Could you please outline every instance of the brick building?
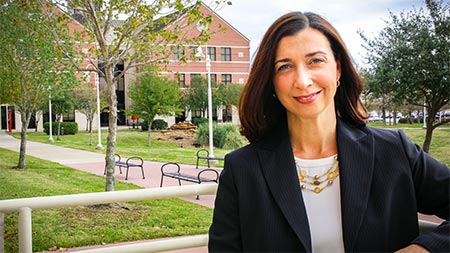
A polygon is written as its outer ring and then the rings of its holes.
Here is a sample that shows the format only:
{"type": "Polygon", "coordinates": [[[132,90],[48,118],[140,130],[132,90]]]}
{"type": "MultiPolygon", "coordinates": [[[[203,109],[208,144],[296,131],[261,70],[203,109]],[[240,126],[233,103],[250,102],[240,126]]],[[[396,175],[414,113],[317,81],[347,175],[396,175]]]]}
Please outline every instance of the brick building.
{"type": "MultiPolygon", "coordinates": [[[[247,38],[210,8],[202,3],[201,10],[206,16],[210,15],[214,21],[209,25],[209,30],[215,33],[210,39],[207,44],[199,46],[204,54],[208,53],[211,60],[211,80],[221,84],[238,83],[245,84],[248,77],[250,65],[250,40],[247,38]]],[[[161,75],[175,79],[180,85],[181,89],[185,89],[189,87],[191,79],[196,76],[200,76],[207,77],[206,64],[205,58],[184,62],[177,60],[180,54],[188,55],[197,53],[199,45],[184,45],[180,47],[174,45],[168,50],[172,50],[166,69],[161,75]]],[[[131,102],[127,95],[128,86],[134,81],[135,76],[133,72],[127,73],[117,82],[118,116],[118,125],[131,125],[132,122],[130,116],[126,116],[124,111],[131,102]]],[[[229,121],[238,122],[237,110],[230,106],[225,106],[213,112],[214,118],[219,121],[229,121]]],[[[76,111],[65,116],[63,121],[77,121],[80,130],[86,130],[86,117],[82,114],[76,111]]],[[[181,117],[177,118],[173,117],[165,118],[169,125],[173,124],[179,121],[190,121],[192,117],[199,116],[197,112],[186,111],[181,117]]],[[[5,110],[13,108],[2,104],[0,112],[0,123],[1,129],[7,129],[6,122],[7,115],[5,110]]],[[[94,71],[80,74],[95,87],[97,81],[102,85],[102,80],[97,80],[97,75],[94,71]]],[[[20,115],[12,110],[12,117],[13,129],[20,130],[20,115]]],[[[100,117],[102,126],[108,125],[108,112],[107,108],[102,108],[100,117]]],[[[38,131],[42,131],[42,122],[48,121],[48,114],[44,114],[43,119],[40,120],[37,126],[31,121],[29,128],[37,128],[38,131]]],[[[82,24],[75,19],[69,25],[71,29],[80,31],[84,28],[82,24]]],[[[194,27],[187,27],[186,36],[198,36],[200,32],[194,27]]],[[[90,45],[80,43],[80,50],[86,50],[90,45]]],[[[88,68],[91,63],[84,61],[81,67],[88,68]]],[[[117,71],[123,70],[124,66],[119,64],[115,67],[117,71]]],[[[97,129],[97,124],[93,124],[93,128],[97,129]]],[[[120,25],[120,21],[117,21],[117,25],[120,25]]],[[[95,117],[94,122],[98,121],[95,117]]]]}
{"type": "MultiPolygon", "coordinates": [[[[203,3],[200,10],[207,16],[211,16],[213,21],[208,28],[214,34],[208,42],[204,45],[186,45],[177,47],[173,46],[167,67],[170,70],[162,74],[168,77],[174,79],[179,83],[182,88],[189,88],[192,77],[201,76],[207,79],[206,58],[207,53],[211,63],[211,81],[225,84],[236,83],[245,84],[248,78],[250,66],[250,41],[242,34],[230,24],[207,6],[203,3]],[[186,62],[177,61],[177,57],[184,56],[191,60],[199,51],[205,56],[186,62]]],[[[230,106],[225,106],[213,111],[213,118],[219,122],[228,121],[238,122],[238,116],[235,108],[230,106]]],[[[193,117],[200,117],[200,113],[197,110],[192,112],[187,112],[181,117],[176,119],[178,121],[189,120],[193,117]]],[[[196,27],[189,27],[186,36],[191,37],[197,36],[201,33],[196,27]]]]}

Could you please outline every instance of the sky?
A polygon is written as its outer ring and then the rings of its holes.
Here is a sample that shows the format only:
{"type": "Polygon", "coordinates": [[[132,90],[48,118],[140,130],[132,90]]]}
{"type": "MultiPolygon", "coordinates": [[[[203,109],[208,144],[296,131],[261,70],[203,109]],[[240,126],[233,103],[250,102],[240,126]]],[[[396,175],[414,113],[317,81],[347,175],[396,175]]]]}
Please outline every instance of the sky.
{"type": "Polygon", "coordinates": [[[364,65],[364,61],[365,49],[362,47],[363,41],[357,31],[362,31],[368,38],[373,38],[386,26],[385,21],[390,19],[390,12],[397,14],[415,9],[425,8],[425,0],[313,0],[231,0],[233,5],[224,7],[216,11],[219,15],[250,40],[251,54],[253,56],[267,28],[280,16],[291,11],[314,12],[322,16],[326,19],[337,29],[347,46],[353,58],[357,64],[364,65]]]}

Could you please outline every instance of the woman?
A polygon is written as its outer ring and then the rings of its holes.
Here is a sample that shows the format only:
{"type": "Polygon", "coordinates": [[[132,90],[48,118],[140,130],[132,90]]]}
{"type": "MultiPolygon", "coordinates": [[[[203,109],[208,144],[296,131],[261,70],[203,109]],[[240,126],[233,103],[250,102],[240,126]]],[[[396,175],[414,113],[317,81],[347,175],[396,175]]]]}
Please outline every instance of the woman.
{"type": "Polygon", "coordinates": [[[213,221],[209,234],[209,251],[214,252],[390,252],[450,252],[449,212],[450,190],[450,169],[429,156],[417,146],[411,143],[402,131],[375,129],[366,126],[367,113],[359,98],[364,87],[353,66],[345,45],[335,29],[325,20],[316,14],[293,12],[280,17],[267,31],[257,52],[248,81],[241,96],[239,108],[242,134],[249,140],[251,144],[226,155],[216,199],[213,221]],[[419,234],[417,212],[437,215],[446,220],[430,233],[419,234]]]}

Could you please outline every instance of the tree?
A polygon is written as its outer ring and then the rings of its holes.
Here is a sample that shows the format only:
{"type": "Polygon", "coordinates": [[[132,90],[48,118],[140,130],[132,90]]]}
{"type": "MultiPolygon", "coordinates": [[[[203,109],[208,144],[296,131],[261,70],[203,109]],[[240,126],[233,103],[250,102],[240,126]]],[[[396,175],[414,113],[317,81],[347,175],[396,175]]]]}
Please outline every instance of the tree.
{"type": "Polygon", "coordinates": [[[73,111],[75,106],[75,101],[72,92],[65,90],[61,90],[56,94],[57,95],[52,97],[52,112],[54,112],[56,116],[57,128],[57,140],[60,140],[61,130],[61,124],[63,116],[63,115],[73,111]]]}
{"type": "MultiPolygon", "coordinates": [[[[183,102],[187,110],[200,110],[202,117],[206,117],[205,116],[208,106],[207,92],[208,88],[207,79],[200,77],[195,77],[191,79],[190,87],[185,91],[184,98],[183,102]]],[[[215,86],[215,82],[212,82],[211,86],[215,86]]]]}
{"type": "Polygon", "coordinates": [[[87,124],[86,129],[90,134],[90,140],[89,145],[92,145],[93,139],[93,130],[92,126],[94,118],[97,112],[97,98],[95,89],[89,82],[84,82],[78,87],[73,92],[75,103],[75,109],[86,116],[87,124]]]}
{"type": "MultiPolygon", "coordinates": [[[[100,115],[97,115],[97,92],[96,88],[92,84],[86,81],[81,83],[73,92],[75,103],[75,110],[85,115],[86,119],[86,132],[87,130],[90,134],[89,146],[93,145],[93,122],[95,116],[100,117],[100,115]]],[[[108,99],[108,95],[105,89],[99,86],[99,97],[100,108],[108,107],[107,101],[108,99]]]]}
{"type": "MultiPolygon", "coordinates": [[[[108,93],[109,113],[109,120],[105,164],[106,174],[106,180],[105,191],[114,191],[114,156],[116,143],[117,121],[117,107],[116,82],[127,73],[137,69],[146,73],[145,67],[166,61],[168,56],[170,45],[182,44],[199,45],[208,39],[210,35],[207,31],[197,36],[186,36],[185,31],[192,31],[196,25],[205,25],[212,22],[212,17],[204,17],[200,9],[202,1],[192,0],[174,0],[143,1],[137,0],[113,1],[79,0],[67,1],[67,5],[57,0],[51,1],[62,9],[71,10],[86,29],[86,33],[80,33],[79,38],[83,37],[92,45],[97,45],[90,48],[83,57],[89,60],[93,67],[87,70],[96,71],[105,82],[108,93]],[[117,64],[124,64],[124,68],[120,73],[114,72],[117,64]],[[121,17],[125,19],[118,22],[121,17]],[[190,29],[183,29],[190,26],[190,29]]],[[[215,0],[212,4],[218,7],[230,3],[223,0],[215,0]]]]}
{"type": "Polygon", "coordinates": [[[180,106],[181,92],[177,83],[166,78],[159,77],[154,74],[147,73],[147,74],[142,75],[138,82],[131,86],[128,93],[129,97],[132,101],[128,111],[131,114],[135,115],[139,118],[141,118],[148,121],[148,135],[147,146],[151,146],[151,125],[156,115],[165,116],[173,115],[173,114],[181,112],[180,106]]]}
{"type": "Polygon", "coordinates": [[[221,84],[219,85],[217,93],[222,95],[221,96],[220,102],[224,105],[232,105],[237,106],[239,98],[243,88],[243,84],[236,83],[232,83],[230,84],[221,84]]]}
{"type": "MultiPolygon", "coordinates": [[[[22,126],[18,168],[25,168],[26,142],[26,133],[32,115],[39,104],[43,101],[48,101],[51,91],[58,91],[60,87],[73,85],[76,81],[74,70],[68,62],[67,57],[60,48],[55,45],[56,37],[53,35],[58,34],[58,38],[70,41],[65,25],[59,23],[55,20],[49,21],[44,18],[43,10],[36,7],[35,2],[9,1],[1,5],[0,12],[0,88],[4,102],[12,103],[21,116],[22,126]],[[48,27],[54,27],[53,33],[49,31],[48,27]]],[[[64,45],[66,52],[72,52],[72,43],[68,42],[64,45]]]]}
{"type": "Polygon", "coordinates": [[[373,78],[372,82],[368,82],[368,86],[379,90],[383,93],[390,92],[396,101],[405,101],[410,104],[421,105],[425,102],[429,116],[426,123],[426,135],[423,145],[425,151],[429,151],[433,130],[445,122],[435,122],[434,117],[450,100],[450,64],[448,60],[450,56],[450,14],[450,4],[437,0],[426,0],[427,11],[420,9],[398,15],[390,14],[390,20],[386,22],[387,26],[381,31],[375,39],[369,39],[360,33],[365,42],[365,46],[368,52],[367,58],[373,78]]]}

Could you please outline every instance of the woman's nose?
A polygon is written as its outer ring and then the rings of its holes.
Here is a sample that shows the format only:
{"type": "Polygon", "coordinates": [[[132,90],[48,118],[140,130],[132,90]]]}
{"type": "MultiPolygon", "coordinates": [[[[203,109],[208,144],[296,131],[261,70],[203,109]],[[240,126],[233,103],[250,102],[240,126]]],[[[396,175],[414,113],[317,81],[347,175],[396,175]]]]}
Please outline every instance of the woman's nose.
{"type": "Polygon", "coordinates": [[[309,72],[303,68],[298,68],[295,75],[295,87],[300,88],[298,89],[303,89],[311,85],[312,85],[312,80],[309,72]]]}

